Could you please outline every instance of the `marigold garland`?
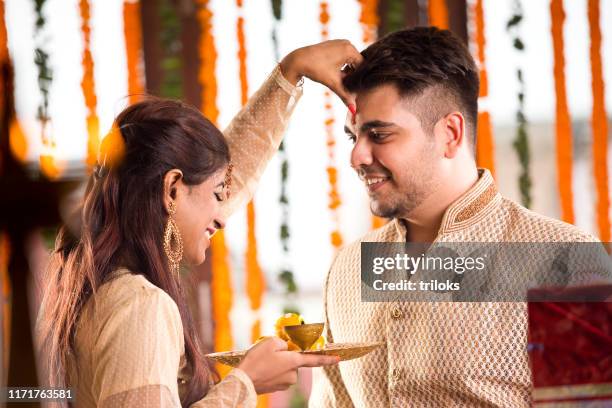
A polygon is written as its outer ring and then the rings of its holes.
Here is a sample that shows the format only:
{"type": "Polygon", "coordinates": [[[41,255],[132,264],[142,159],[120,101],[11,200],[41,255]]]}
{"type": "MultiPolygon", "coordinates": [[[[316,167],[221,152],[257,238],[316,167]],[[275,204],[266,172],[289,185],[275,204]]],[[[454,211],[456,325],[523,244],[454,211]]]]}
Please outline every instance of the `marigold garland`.
{"type": "MultiPolygon", "coordinates": [[[[492,175],[495,176],[494,149],[494,142],[490,117],[489,113],[485,110],[481,110],[478,115],[476,153],[477,163],[479,167],[483,167],[489,169],[492,175]]],[[[488,94],[488,80],[485,62],[485,34],[484,19],[483,0],[477,0],[474,6],[473,14],[475,19],[475,39],[477,59],[479,65],[480,79],[480,91],[479,98],[484,99],[488,94]]]]}
{"type": "Polygon", "coordinates": [[[6,71],[5,67],[9,62],[9,55],[7,43],[7,34],[4,17],[4,1],[0,0],[0,66],[1,70],[0,73],[3,77],[1,82],[0,80],[0,114],[4,114],[5,110],[5,101],[4,99],[6,95],[5,88],[5,84],[6,78],[3,76],[6,75],[6,71]]]}
{"type": "MultiPolygon", "coordinates": [[[[4,99],[8,95],[12,95],[12,90],[4,88],[12,84],[12,78],[6,78],[5,75],[11,75],[12,71],[7,42],[8,40],[5,22],[5,18],[4,1],[0,0],[0,70],[3,77],[0,83],[0,113],[7,116],[3,119],[9,121],[9,150],[12,156],[18,161],[23,163],[26,159],[28,146],[27,139],[23,130],[15,115],[14,106],[9,113],[6,106],[10,102],[4,99]]],[[[0,161],[0,174],[2,170],[2,164],[0,161]]]]}
{"type": "Polygon", "coordinates": [[[378,8],[378,0],[359,0],[361,7],[360,19],[359,20],[361,24],[363,33],[363,37],[362,37],[364,44],[369,44],[375,41],[377,37],[377,33],[379,21],[377,10],[378,8]]]}
{"type": "Polygon", "coordinates": [[[573,195],[572,190],[572,153],[573,149],[571,125],[566,93],[565,74],[563,27],[565,16],[562,0],[551,0],[550,6],[551,20],[551,31],[553,40],[554,62],[554,72],[556,100],[556,133],[557,155],[558,182],[560,198],[562,220],[569,223],[574,223],[573,195]]]}
{"type": "Polygon", "coordinates": [[[134,103],[140,100],[144,92],[142,65],[142,32],[140,14],[140,4],[139,0],[125,0],[123,4],[124,38],[125,38],[126,58],[128,77],[128,95],[130,104],[134,103]]]}
{"type": "MultiPolygon", "coordinates": [[[[228,251],[223,230],[218,230],[211,241],[211,264],[212,268],[211,289],[211,299],[214,324],[214,350],[219,351],[225,351],[233,349],[233,343],[230,316],[233,300],[233,286],[231,278],[231,270],[228,251]]],[[[216,100],[217,96],[217,84],[215,72],[216,68],[217,54],[213,32],[213,14],[210,9],[209,0],[198,0],[197,18],[200,26],[200,34],[198,48],[200,56],[198,78],[201,88],[201,112],[216,126],[219,113],[216,100]]],[[[217,370],[223,377],[231,370],[228,366],[217,364],[217,370]]]]}
{"type": "MultiPolygon", "coordinates": [[[[281,183],[280,187],[279,202],[281,210],[281,219],[279,231],[282,253],[282,265],[281,270],[278,274],[278,279],[284,286],[285,303],[283,306],[283,313],[299,313],[297,306],[291,302],[298,290],[294,277],[290,260],[289,244],[290,238],[289,211],[288,181],[289,173],[289,162],[286,147],[286,142],[284,139],[279,146],[278,156],[280,163],[281,183]]],[[[274,16],[272,31],[271,35],[275,60],[280,62],[280,55],[278,37],[278,27],[282,17],[282,0],[271,0],[272,11],[274,16]]]]}
{"type": "Polygon", "coordinates": [[[97,157],[100,140],[99,131],[99,121],[96,112],[97,98],[95,92],[94,63],[90,48],[90,40],[91,30],[89,22],[90,20],[90,5],[89,0],[80,0],[79,6],[81,17],[81,27],[84,45],[82,58],[83,74],[81,86],[87,109],[87,117],[88,145],[86,162],[91,170],[95,164],[97,157]]]}
{"type": "Polygon", "coordinates": [[[591,42],[590,49],[593,107],[592,106],[593,159],[594,173],[597,195],[596,209],[599,237],[602,242],[610,242],[610,231],[609,206],[610,206],[607,170],[608,168],[608,160],[607,153],[608,147],[607,138],[608,132],[605,102],[605,85],[603,77],[601,50],[602,37],[600,27],[600,0],[588,0],[588,16],[591,42]]]}
{"type": "Polygon", "coordinates": [[[449,21],[448,10],[446,0],[429,0],[428,4],[429,24],[431,26],[435,26],[441,29],[449,29],[449,21]]]}
{"type": "Polygon", "coordinates": [[[34,0],[36,18],[35,21],[35,33],[34,33],[36,44],[34,61],[38,71],[38,85],[42,96],[41,101],[38,107],[37,118],[40,121],[41,127],[42,151],[40,155],[40,169],[43,175],[52,180],[59,178],[61,174],[62,170],[56,158],[56,144],[54,136],[48,133],[48,125],[51,119],[48,112],[50,86],[53,78],[52,71],[48,64],[49,55],[43,47],[43,40],[41,37],[41,32],[44,28],[46,21],[42,11],[47,0],[34,0]]]}
{"type": "Polygon", "coordinates": [[[8,373],[10,350],[11,311],[11,305],[12,301],[11,296],[11,285],[8,268],[10,259],[10,243],[8,234],[0,230],[0,286],[2,290],[0,294],[0,298],[2,301],[2,328],[4,335],[0,341],[2,342],[2,360],[0,363],[4,373],[8,373]]]}
{"type": "MultiPolygon", "coordinates": [[[[368,45],[376,40],[377,38],[379,19],[377,11],[378,7],[378,0],[359,0],[361,7],[360,19],[359,20],[362,27],[363,35],[363,41],[365,45],[368,45]]],[[[386,224],[387,220],[373,215],[371,217],[371,225],[372,229],[376,229],[386,224]]]]}
{"type": "MultiPolygon", "coordinates": [[[[211,257],[212,273],[211,286],[212,308],[214,323],[214,346],[216,351],[227,351],[233,349],[233,343],[230,313],[233,302],[233,287],[231,279],[231,272],[228,253],[223,229],[219,230],[215,234],[211,242],[211,257]]],[[[230,368],[221,364],[217,364],[218,371],[223,377],[229,373],[230,368]]]]}
{"type": "MultiPolygon", "coordinates": [[[[247,207],[247,238],[246,261],[246,291],[249,298],[251,309],[256,310],[260,308],[264,287],[265,287],[263,274],[257,260],[257,246],[255,232],[255,208],[252,200],[247,207]]],[[[240,84],[241,90],[241,102],[244,107],[248,99],[248,84],[246,58],[246,48],[244,30],[244,18],[240,14],[237,20],[237,36],[239,47],[238,51],[240,84]]],[[[237,0],[237,5],[241,14],[243,4],[241,0],[237,0]]],[[[251,340],[256,340],[258,336],[251,340]]]]}
{"type": "MultiPolygon", "coordinates": [[[[257,259],[257,249],[255,219],[255,209],[253,199],[247,204],[247,238],[246,261],[246,292],[250,302],[251,309],[257,312],[260,308],[265,288],[265,278],[257,259]]],[[[247,57],[244,30],[244,19],[241,14],[243,4],[242,0],[237,0],[237,4],[240,14],[237,21],[237,35],[239,46],[238,54],[241,91],[241,101],[243,106],[247,103],[248,97],[248,84],[246,58],[247,57]]],[[[252,327],[251,337],[253,342],[257,340],[261,335],[261,328],[260,319],[256,318],[255,322],[252,327]]],[[[267,406],[268,400],[266,395],[258,397],[258,407],[262,407],[267,406]]]]}
{"type": "MultiPolygon", "coordinates": [[[[332,96],[330,91],[326,90],[324,94],[324,104],[326,115],[325,124],[328,159],[328,165],[326,169],[330,186],[328,207],[331,211],[332,215],[333,229],[330,235],[330,240],[336,251],[342,246],[343,241],[339,226],[339,208],[341,204],[341,199],[337,185],[338,181],[338,173],[335,164],[334,152],[335,146],[334,115],[332,105],[332,96]]],[[[330,18],[327,1],[320,1],[320,12],[319,17],[321,25],[321,38],[324,42],[329,39],[329,35],[328,26],[330,18]]]]}
{"type": "Polygon", "coordinates": [[[18,120],[14,117],[10,119],[9,134],[9,145],[10,151],[13,157],[18,161],[22,163],[26,162],[28,148],[26,136],[18,120]]]}

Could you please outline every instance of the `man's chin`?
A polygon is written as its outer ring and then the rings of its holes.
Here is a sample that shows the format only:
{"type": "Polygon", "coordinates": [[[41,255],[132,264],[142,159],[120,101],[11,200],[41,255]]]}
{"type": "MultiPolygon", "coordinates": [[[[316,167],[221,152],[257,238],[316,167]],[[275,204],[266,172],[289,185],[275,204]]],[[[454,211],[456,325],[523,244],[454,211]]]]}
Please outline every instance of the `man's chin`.
{"type": "Polygon", "coordinates": [[[397,208],[387,205],[376,200],[372,200],[370,203],[370,209],[373,215],[383,218],[394,218],[397,216],[398,210],[397,208]]]}

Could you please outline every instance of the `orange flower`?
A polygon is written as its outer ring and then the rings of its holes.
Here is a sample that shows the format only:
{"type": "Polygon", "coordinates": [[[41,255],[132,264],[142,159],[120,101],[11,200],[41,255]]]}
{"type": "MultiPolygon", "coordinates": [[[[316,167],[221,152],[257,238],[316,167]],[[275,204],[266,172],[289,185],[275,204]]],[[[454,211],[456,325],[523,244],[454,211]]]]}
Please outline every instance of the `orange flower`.
{"type": "Polygon", "coordinates": [[[116,124],[113,124],[110,131],[104,138],[99,148],[99,153],[97,160],[99,164],[110,168],[118,166],[121,162],[125,154],[125,143],[120,131],[116,124]]]}
{"type": "Polygon", "coordinates": [[[359,20],[362,25],[363,33],[363,43],[368,44],[376,40],[377,35],[377,30],[379,21],[377,12],[378,4],[378,0],[360,0],[361,8],[360,20],[359,20]]]}
{"type": "Polygon", "coordinates": [[[125,0],[123,4],[124,38],[125,36],[126,57],[128,76],[128,87],[129,103],[136,103],[140,98],[144,91],[143,80],[143,75],[141,71],[142,61],[142,33],[140,15],[140,4],[138,0],[125,0]]]}
{"type": "Polygon", "coordinates": [[[448,29],[449,20],[448,15],[448,11],[446,3],[446,0],[429,0],[428,4],[429,4],[428,10],[429,14],[429,22],[431,26],[435,26],[442,29],[448,29]]]}
{"type": "MultiPolygon", "coordinates": [[[[334,148],[336,143],[334,133],[334,126],[335,120],[332,106],[332,96],[331,92],[327,91],[323,94],[325,99],[324,105],[326,114],[326,118],[324,123],[326,131],[326,142],[329,160],[326,170],[328,175],[328,180],[330,185],[328,207],[331,211],[334,224],[330,237],[332,244],[336,250],[342,245],[342,237],[339,231],[339,217],[338,210],[341,204],[341,200],[338,188],[338,173],[335,166],[334,153],[334,148]]],[[[321,36],[322,40],[328,40],[328,25],[330,18],[328,10],[328,3],[325,1],[320,1],[320,12],[319,16],[321,24],[321,36]]]]}
{"type": "Polygon", "coordinates": [[[600,27],[600,0],[588,0],[588,13],[591,43],[590,50],[593,104],[592,111],[592,125],[593,143],[592,147],[594,172],[597,195],[596,209],[599,237],[602,242],[610,242],[610,237],[609,200],[608,177],[607,171],[608,165],[607,153],[608,149],[607,136],[608,132],[604,92],[605,86],[603,76],[601,50],[602,39],[600,27]]]}
{"type": "MultiPolygon", "coordinates": [[[[481,111],[478,116],[477,135],[476,157],[478,166],[488,168],[491,172],[495,177],[494,148],[494,141],[491,122],[489,114],[485,111],[481,111]]],[[[480,71],[480,97],[486,97],[488,94],[488,83],[485,62],[485,34],[484,19],[483,0],[477,0],[475,5],[473,14],[475,19],[474,25],[475,31],[476,54],[480,71]]]]}
{"type": "Polygon", "coordinates": [[[561,219],[569,223],[574,223],[574,217],[572,187],[572,138],[571,123],[567,101],[564,67],[565,69],[564,51],[563,28],[565,17],[562,0],[552,0],[550,4],[551,20],[551,31],[553,39],[555,91],[556,95],[556,132],[557,154],[558,181],[561,206],[561,219]]]}
{"type": "Polygon", "coordinates": [[[88,138],[88,146],[86,162],[91,168],[95,163],[98,150],[99,140],[99,129],[96,111],[97,100],[95,92],[94,69],[94,64],[92,55],[90,49],[90,36],[91,30],[89,25],[90,15],[90,9],[89,0],[80,0],[79,7],[82,21],[81,28],[83,35],[84,48],[82,57],[83,73],[81,84],[83,94],[88,112],[87,122],[88,138]]]}

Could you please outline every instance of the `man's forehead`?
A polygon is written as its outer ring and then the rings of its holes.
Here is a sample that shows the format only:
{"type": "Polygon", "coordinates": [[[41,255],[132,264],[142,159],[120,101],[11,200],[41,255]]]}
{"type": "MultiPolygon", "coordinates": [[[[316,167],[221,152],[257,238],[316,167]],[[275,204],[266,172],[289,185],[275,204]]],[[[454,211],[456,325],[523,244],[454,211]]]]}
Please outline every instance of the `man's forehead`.
{"type": "Polygon", "coordinates": [[[395,90],[395,95],[385,94],[385,89],[375,88],[376,94],[372,94],[372,91],[367,91],[361,94],[357,93],[356,104],[357,113],[355,117],[349,112],[346,114],[344,126],[345,132],[356,135],[364,126],[369,127],[373,127],[388,126],[392,124],[409,126],[418,121],[418,112],[416,112],[418,106],[415,106],[413,98],[409,98],[400,97],[395,90]]]}

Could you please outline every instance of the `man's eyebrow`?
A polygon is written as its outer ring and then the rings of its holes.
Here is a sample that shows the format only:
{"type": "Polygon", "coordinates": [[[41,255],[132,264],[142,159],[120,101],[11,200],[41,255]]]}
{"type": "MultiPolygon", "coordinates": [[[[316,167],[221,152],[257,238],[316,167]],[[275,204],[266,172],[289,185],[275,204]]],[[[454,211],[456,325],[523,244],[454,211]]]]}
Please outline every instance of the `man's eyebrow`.
{"type": "Polygon", "coordinates": [[[349,135],[355,136],[354,132],[347,126],[345,124],[344,128],[344,132],[349,135]]]}
{"type": "Polygon", "coordinates": [[[360,132],[365,132],[373,128],[381,128],[395,126],[395,124],[391,122],[386,122],[378,120],[374,120],[364,123],[360,128],[360,132]]]}

